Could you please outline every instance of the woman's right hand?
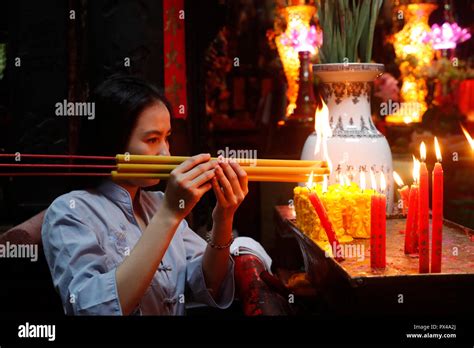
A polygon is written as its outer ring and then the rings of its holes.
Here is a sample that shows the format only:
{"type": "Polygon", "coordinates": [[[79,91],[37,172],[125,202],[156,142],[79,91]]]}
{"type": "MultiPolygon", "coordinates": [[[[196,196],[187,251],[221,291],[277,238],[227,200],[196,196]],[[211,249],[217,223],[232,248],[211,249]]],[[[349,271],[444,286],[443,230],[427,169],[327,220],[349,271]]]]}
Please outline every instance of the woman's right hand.
{"type": "Polygon", "coordinates": [[[199,154],[188,159],[171,171],[164,196],[164,200],[165,208],[169,210],[177,219],[181,220],[186,217],[204,194],[212,188],[211,179],[215,177],[214,169],[218,166],[218,160],[211,160],[210,154],[199,154]]]}

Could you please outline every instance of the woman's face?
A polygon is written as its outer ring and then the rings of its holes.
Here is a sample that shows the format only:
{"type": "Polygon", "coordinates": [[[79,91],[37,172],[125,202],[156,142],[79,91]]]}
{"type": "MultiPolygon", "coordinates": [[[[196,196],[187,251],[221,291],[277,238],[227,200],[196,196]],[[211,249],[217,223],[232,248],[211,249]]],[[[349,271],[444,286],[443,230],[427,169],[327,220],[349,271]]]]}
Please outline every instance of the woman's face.
{"type": "MultiPolygon", "coordinates": [[[[131,135],[127,146],[127,150],[130,154],[147,155],[155,155],[170,156],[168,138],[171,134],[170,113],[162,102],[158,102],[144,109],[138,117],[137,123],[131,135]]],[[[143,179],[130,179],[125,182],[128,184],[141,187],[152,186],[158,184],[159,179],[143,179]]]]}

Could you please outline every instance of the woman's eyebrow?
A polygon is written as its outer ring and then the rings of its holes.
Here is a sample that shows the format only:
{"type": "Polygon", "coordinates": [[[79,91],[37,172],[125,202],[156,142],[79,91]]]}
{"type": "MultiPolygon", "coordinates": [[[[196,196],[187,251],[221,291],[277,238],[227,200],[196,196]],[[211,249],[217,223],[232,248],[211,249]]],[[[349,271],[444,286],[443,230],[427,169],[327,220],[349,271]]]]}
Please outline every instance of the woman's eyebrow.
{"type": "MultiPolygon", "coordinates": [[[[146,131],[144,134],[145,138],[147,136],[153,135],[157,135],[159,136],[163,135],[164,132],[157,130],[149,130],[151,131],[146,131]]],[[[165,134],[169,135],[171,134],[171,130],[170,130],[165,134]]]]}

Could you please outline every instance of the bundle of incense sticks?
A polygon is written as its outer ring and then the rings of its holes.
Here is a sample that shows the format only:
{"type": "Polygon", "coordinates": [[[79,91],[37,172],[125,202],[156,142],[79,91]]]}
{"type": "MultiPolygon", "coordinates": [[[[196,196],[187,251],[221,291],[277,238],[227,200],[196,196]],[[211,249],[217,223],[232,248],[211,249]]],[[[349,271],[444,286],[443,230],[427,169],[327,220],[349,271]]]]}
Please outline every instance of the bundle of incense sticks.
{"type": "MultiPolygon", "coordinates": [[[[29,154],[0,154],[0,158],[15,158],[16,163],[0,163],[0,176],[111,176],[116,179],[131,178],[142,178],[169,179],[170,172],[190,157],[180,156],[119,155],[115,157],[99,156],[53,155],[29,154]],[[44,160],[56,160],[81,161],[92,160],[93,164],[24,163],[29,159],[44,160]],[[5,172],[1,169],[19,169],[22,171],[5,172]],[[108,161],[108,164],[98,164],[98,161],[108,161]],[[116,164],[111,163],[114,160],[116,164]]],[[[219,161],[234,161],[240,164],[247,173],[249,181],[290,182],[306,182],[312,172],[314,181],[322,181],[323,175],[328,175],[330,172],[326,162],[321,161],[288,160],[266,159],[238,159],[212,158],[219,161]]]]}
{"type": "MultiPolygon", "coordinates": [[[[330,172],[326,162],[321,161],[288,160],[264,159],[210,158],[219,161],[238,162],[246,172],[250,181],[289,182],[306,182],[312,172],[315,181],[322,181],[324,175],[328,175],[330,172]]],[[[180,156],[158,156],[136,155],[116,155],[117,170],[112,172],[113,177],[117,178],[138,177],[162,179],[166,180],[169,176],[171,171],[190,157],[180,156]]]]}

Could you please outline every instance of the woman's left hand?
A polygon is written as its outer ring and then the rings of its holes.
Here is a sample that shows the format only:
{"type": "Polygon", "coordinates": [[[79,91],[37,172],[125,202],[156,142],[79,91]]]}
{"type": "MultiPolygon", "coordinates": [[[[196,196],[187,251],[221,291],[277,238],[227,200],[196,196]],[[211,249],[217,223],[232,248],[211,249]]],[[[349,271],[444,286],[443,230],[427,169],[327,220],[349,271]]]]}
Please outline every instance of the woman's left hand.
{"type": "Polygon", "coordinates": [[[248,192],[248,181],[247,174],[237,162],[220,161],[215,170],[216,175],[212,180],[212,184],[213,190],[217,198],[217,203],[213,213],[213,220],[216,222],[232,220],[235,212],[244,199],[248,192]]]}
{"type": "Polygon", "coordinates": [[[237,209],[244,199],[248,192],[248,184],[247,173],[236,163],[230,163],[223,161],[219,158],[218,163],[214,171],[215,177],[211,179],[211,184],[217,198],[217,204],[212,213],[213,223],[210,240],[203,257],[203,272],[207,288],[209,289],[214,299],[219,298],[223,282],[229,271],[229,266],[232,264],[230,258],[230,247],[233,240],[232,230],[234,213],[237,209]]]}

